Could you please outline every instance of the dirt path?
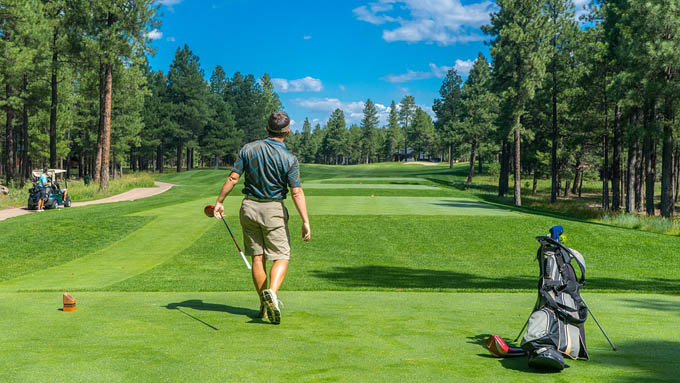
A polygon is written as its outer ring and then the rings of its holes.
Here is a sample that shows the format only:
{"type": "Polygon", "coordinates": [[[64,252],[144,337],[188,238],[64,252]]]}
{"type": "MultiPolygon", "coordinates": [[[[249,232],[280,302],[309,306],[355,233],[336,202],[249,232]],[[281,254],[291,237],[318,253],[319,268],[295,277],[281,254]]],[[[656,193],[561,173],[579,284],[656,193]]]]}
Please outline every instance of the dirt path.
{"type": "MultiPolygon", "coordinates": [[[[165,192],[175,185],[156,181],[154,182],[157,187],[149,188],[136,188],[126,192],[102,199],[83,202],[74,202],[71,207],[77,207],[98,204],[125,201],[133,201],[138,199],[150,197],[165,192]]],[[[2,221],[10,218],[36,212],[22,208],[11,208],[9,209],[0,210],[0,221],[2,221]]]]}

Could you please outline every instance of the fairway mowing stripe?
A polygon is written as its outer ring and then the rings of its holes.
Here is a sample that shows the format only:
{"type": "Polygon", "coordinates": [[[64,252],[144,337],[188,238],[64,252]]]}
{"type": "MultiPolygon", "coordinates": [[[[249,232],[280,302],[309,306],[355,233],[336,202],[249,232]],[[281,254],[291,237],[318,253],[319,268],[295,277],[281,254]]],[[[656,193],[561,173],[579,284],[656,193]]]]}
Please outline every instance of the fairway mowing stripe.
{"type": "Polygon", "coordinates": [[[358,183],[350,184],[315,183],[310,184],[303,184],[302,189],[391,189],[414,190],[443,190],[435,186],[408,184],[360,184],[358,183]]]}
{"type": "Polygon", "coordinates": [[[99,251],[60,265],[28,274],[0,283],[0,291],[62,290],[95,289],[105,287],[146,271],[164,262],[189,246],[206,232],[212,225],[217,224],[216,220],[205,217],[203,210],[206,200],[197,200],[185,203],[146,211],[135,215],[155,216],[152,221],[107,247],[99,251]]]}
{"type": "MultiPolygon", "coordinates": [[[[470,199],[447,197],[390,197],[384,196],[372,197],[368,196],[310,196],[306,197],[309,215],[442,215],[477,216],[520,216],[519,214],[493,205],[470,199]]],[[[291,202],[287,202],[289,210],[294,207],[291,202]]]]}

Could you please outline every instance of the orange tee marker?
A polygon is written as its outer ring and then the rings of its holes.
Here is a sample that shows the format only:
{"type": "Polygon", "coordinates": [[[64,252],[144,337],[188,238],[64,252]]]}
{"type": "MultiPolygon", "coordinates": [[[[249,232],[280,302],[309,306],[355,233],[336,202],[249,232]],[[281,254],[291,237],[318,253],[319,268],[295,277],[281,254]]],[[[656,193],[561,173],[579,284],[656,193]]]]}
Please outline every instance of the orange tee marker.
{"type": "Polygon", "coordinates": [[[77,310],[76,309],[76,300],[69,294],[64,292],[63,297],[63,311],[65,312],[69,311],[69,312],[77,310]]]}

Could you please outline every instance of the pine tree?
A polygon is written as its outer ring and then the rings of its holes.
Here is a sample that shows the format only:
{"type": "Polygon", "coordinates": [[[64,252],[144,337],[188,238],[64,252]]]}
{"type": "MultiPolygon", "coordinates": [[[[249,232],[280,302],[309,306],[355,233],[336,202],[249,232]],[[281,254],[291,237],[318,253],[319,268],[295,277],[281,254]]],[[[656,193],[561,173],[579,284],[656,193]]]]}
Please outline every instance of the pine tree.
{"type": "Polygon", "coordinates": [[[462,80],[454,68],[448,71],[439,91],[440,98],[435,99],[432,108],[437,118],[435,126],[441,141],[448,148],[449,167],[453,168],[454,159],[453,146],[456,139],[456,127],[462,119],[463,111],[461,100],[462,92],[461,88],[462,80]]]}
{"type": "Polygon", "coordinates": [[[506,102],[513,118],[514,146],[514,198],[516,206],[521,206],[521,181],[520,177],[521,167],[520,159],[521,151],[521,138],[522,120],[527,104],[534,96],[536,89],[542,82],[548,60],[548,45],[544,43],[548,39],[547,32],[547,18],[542,9],[542,4],[537,0],[498,0],[499,10],[491,14],[491,24],[483,27],[484,31],[492,37],[490,53],[494,61],[494,73],[504,101],[506,102]]]}
{"type": "Polygon", "coordinates": [[[400,145],[403,140],[403,133],[399,125],[399,117],[396,104],[395,105],[394,99],[391,103],[386,134],[385,145],[385,149],[384,158],[393,158],[393,157],[396,151],[398,157],[394,157],[398,161],[399,159],[398,154],[400,145]]]}
{"type": "Polygon", "coordinates": [[[206,108],[205,101],[207,94],[207,84],[205,83],[203,70],[200,68],[199,59],[186,45],[182,48],[177,50],[168,75],[168,97],[171,104],[171,114],[177,125],[172,134],[177,149],[176,162],[177,173],[181,171],[184,147],[200,135],[206,121],[206,108]]]}
{"type": "Polygon", "coordinates": [[[495,128],[495,123],[498,117],[498,99],[492,91],[492,78],[489,63],[480,52],[463,87],[462,108],[465,112],[461,130],[465,140],[471,145],[470,156],[467,184],[471,184],[474,173],[475,158],[483,141],[494,134],[495,128]]]}
{"type": "Polygon", "coordinates": [[[416,109],[414,96],[407,95],[400,101],[399,116],[399,120],[401,127],[402,131],[402,135],[404,138],[404,159],[406,160],[408,157],[408,149],[409,143],[412,139],[414,134],[412,130],[413,120],[415,116],[415,111],[416,109]]]}
{"type": "Polygon", "coordinates": [[[365,103],[363,112],[364,116],[361,122],[361,137],[360,139],[362,152],[365,159],[365,163],[368,164],[370,160],[374,158],[376,154],[377,140],[377,134],[376,130],[378,126],[379,120],[378,113],[375,105],[369,98],[365,103]]]}

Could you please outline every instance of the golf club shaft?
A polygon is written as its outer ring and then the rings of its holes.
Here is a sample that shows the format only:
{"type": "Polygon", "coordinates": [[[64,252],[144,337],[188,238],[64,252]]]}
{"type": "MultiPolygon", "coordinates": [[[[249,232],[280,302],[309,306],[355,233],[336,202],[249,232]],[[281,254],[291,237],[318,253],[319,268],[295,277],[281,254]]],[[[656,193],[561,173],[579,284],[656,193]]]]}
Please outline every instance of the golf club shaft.
{"type": "Polygon", "coordinates": [[[224,217],[222,217],[222,221],[223,221],[226,227],[229,232],[232,239],[234,243],[242,258],[248,269],[251,269],[251,266],[248,261],[237,242],[224,217]]]}
{"type": "Polygon", "coordinates": [[[528,318],[524,325],[517,336],[514,340],[513,342],[517,342],[518,340],[521,336],[528,324],[529,320],[529,318],[528,318]]]}
{"type": "Polygon", "coordinates": [[[609,343],[613,350],[614,351],[616,351],[617,350],[615,346],[610,339],[591,310],[590,309],[588,305],[586,304],[587,309],[590,314],[593,318],[595,322],[609,343]]]}

